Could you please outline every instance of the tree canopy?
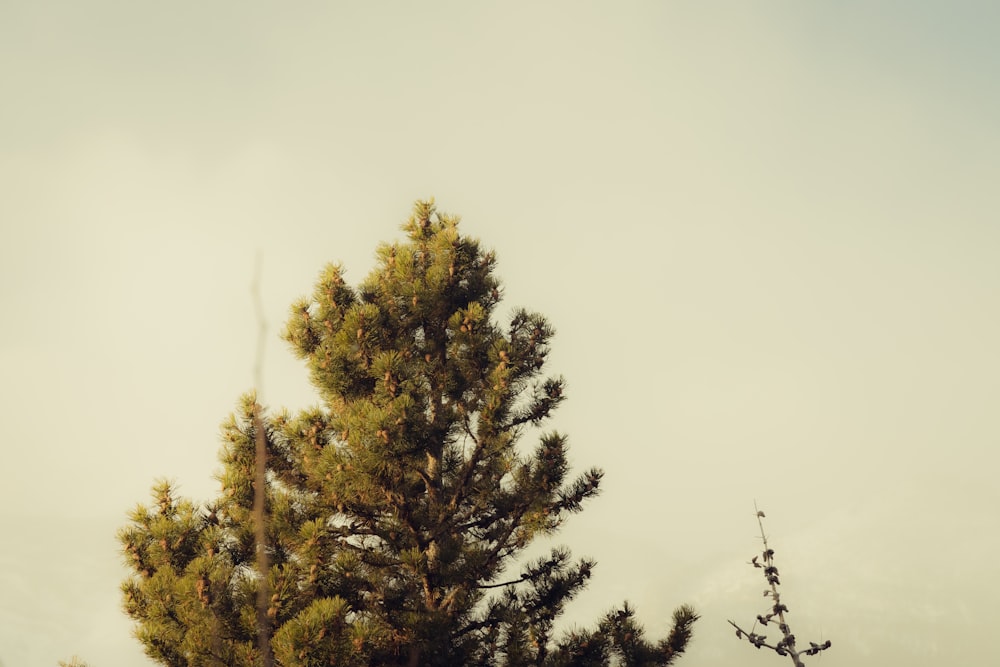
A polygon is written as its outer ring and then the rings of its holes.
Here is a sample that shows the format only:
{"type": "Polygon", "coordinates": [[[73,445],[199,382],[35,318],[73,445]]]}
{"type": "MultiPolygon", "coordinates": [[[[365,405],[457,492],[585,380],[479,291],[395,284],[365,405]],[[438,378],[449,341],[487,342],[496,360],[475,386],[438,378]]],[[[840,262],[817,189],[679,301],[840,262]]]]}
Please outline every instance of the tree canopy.
{"type": "Polygon", "coordinates": [[[376,268],[356,289],[345,283],[342,266],[324,268],[310,297],[294,303],[283,336],[307,366],[322,404],[297,412],[265,412],[249,392],[222,428],[221,495],[203,505],[178,497],[169,482],[153,487],[154,504],[137,506],[119,535],[132,574],[122,585],[125,608],[148,655],[164,665],[351,665],[506,666],[669,665],[686,649],[697,614],[688,606],[679,606],[665,640],[648,641],[628,604],[612,609],[591,629],[555,633],[554,622],[591,576],[595,563],[556,546],[544,557],[525,561],[525,549],[535,538],[551,534],[598,493],[603,472],[595,467],[570,477],[566,436],[542,429],[564,397],[564,379],[542,375],[554,330],[542,315],[517,309],[502,326],[494,315],[502,294],[494,254],[459,232],[457,218],[439,213],[432,202],[418,202],[404,228],[408,240],[378,247],[376,268]],[[255,490],[265,504],[254,512],[255,490]]]}

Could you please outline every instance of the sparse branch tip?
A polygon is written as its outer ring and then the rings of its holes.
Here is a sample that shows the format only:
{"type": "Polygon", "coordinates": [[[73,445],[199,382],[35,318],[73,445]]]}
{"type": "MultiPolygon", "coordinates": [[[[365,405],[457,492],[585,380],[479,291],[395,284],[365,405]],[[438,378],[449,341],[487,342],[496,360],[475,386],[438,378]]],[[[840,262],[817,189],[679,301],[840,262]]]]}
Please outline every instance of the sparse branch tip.
{"type": "Polygon", "coordinates": [[[768,648],[780,656],[788,656],[796,667],[805,667],[800,656],[818,654],[832,645],[830,639],[821,644],[810,642],[810,648],[801,650],[796,647],[796,639],[785,617],[789,607],[782,603],[779,590],[780,583],[778,570],[774,562],[774,550],[769,547],[762,520],[766,514],[762,512],[754,501],[755,516],[759,526],[763,547],[762,553],[753,557],[748,564],[762,570],[768,586],[763,595],[772,599],[772,606],[763,614],[758,614],[752,629],[747,631],[733,621],[728,621],[736,630],[737,639],[745,639],[756,648],[768,648]],[[766,636],[755,632],[758,623],[763,627],[776,623],[782,638],[775,643],[768,643],[766,636]]]}

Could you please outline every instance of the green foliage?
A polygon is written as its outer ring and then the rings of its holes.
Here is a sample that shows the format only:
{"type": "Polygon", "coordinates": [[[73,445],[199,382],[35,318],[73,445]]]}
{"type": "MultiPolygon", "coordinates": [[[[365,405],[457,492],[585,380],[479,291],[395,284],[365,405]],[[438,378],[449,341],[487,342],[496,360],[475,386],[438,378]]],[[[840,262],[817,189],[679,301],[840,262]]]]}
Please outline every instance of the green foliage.
{"type": "Polygon", "coordinates": [[[135,508],[119,536],[133,574],[122,585],[126,611],[137,623],[136,634],[151,657],[170,666],[265,664],[257,648],[256,596],[265,584],[273,656],[280,665],[650,665],[669,665],[686,647],[696,615],[688,606],[678,609],[670,637],[658,643],[647,642],[628,605],[605,616],[595,630],[552,638],[554,621],[592,575],[593,561],[574,561],[561,547],[509,574],[534,538],[552,533],[598,491],[603,472],[593,468],[570,480],[566,436],[544,432],[533,449],[525,450],[518,441],[533,427],[542,425],[565,397],[562,378],[542,376],[553,330],[542,316],[519,309],[503,327],[493,317],[501,296],[493,254],[458,232],[458,219],[437,213],[432,203],[419,202],[404,227],[409,241],[378,247],[378,266],[356,290],[345,284],[342,267],[331,265],[322,272],[311,298],[294,303],[284,336],[308,367],[323,405],[294,414],[280,412],[255,421],[256,397],[249,393],[222,427],[222,495],[203,507],[176,497],[166,481],[153,487],[154,504],[135,508]],[[267,445],[266,546],[270,566],[265,581],[255,569],[254,499],[255,442],[260,427],[267,445]]]}

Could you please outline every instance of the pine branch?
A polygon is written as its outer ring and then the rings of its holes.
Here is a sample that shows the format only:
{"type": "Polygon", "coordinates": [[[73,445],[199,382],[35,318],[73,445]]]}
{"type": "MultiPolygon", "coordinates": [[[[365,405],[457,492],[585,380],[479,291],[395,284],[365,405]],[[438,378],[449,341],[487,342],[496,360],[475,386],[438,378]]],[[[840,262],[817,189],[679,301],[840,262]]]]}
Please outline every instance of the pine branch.
{"type": "Polygon", "coordinates": [[[761,569],[769,588],[763,592],[765,597],[771,597],[773,603],[767,613],[758,615],[751,631],[747,631],[731,620],[727,621],[736,629],[737,639],[744,639],[757,648],[766,648],[774,651],[777,655],[790,657],[796,667],[805,667],[800,656],[806,655],[811,656],[829,648],[832,644],[829,639],[822,644],[810,643],[810,648],[801,650],[796,647],[796,638],[786,620],[785,615],[789,611],[787,606],[782,603],[778,588],[780,583],[778,570],[774,563],[774,550],[769,547],[762,522],[765,515],[754,503],[755,513],[758,522],[764,549],[760,556],[754,556],[749,564],[756,568],[761,569]],[[763,626],[776,622],[782,637],[777,643],[768,643],[766,635],[755,633],[758,622],[763,626]]]}
{"type": "Polygon", "coordinates": [[[519,578],[499,583],[487,584],[481,584],[476,586],[477,589],[491,589],[512,586],[523,582],[527,580],[527,575],[524,575],[519,578]]]}

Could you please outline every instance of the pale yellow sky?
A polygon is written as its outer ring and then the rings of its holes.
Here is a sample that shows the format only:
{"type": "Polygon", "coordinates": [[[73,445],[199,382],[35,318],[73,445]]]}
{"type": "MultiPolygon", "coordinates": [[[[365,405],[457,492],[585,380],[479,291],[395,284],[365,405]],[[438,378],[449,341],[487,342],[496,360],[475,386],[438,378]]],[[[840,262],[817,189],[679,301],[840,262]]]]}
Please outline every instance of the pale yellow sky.
{"type": "Polygon", "coordinates": [[[6,442],[0,474],[0,661],[6,667],[51,665],[77,652],[95,667],[147,665],[118,606],[119,563],[113,533],[157,477],[170,477],[195,499],[214,495],[218,425],[251,383],[257,331],[249,289],[259,251],[269,335],[263,378],[268,401],[296,409],[314,402],[304,371],[276,337],[291,301],[306,293],[325,262],[342,261],[355,282],[369,272],[377,243],[395,238],[413,200],[430,196],[498,254],[508,310],[521,305],[547,314],[557,330],[551,369],[568,377],[570,398],[551,424],[570,435],[576,466],[604,466],[607,490],[558,539],[600,562],[590,589],[569,607],[568,622],[588,623],[623,598],[635,603],[651,634],[660,635],[674,606],[692,601],[702,613],[686,667],[772,664],[778,659],[736,642],[725,619],[748,621],[761,611],[757,573],[745,563],[756,549],[753,499],[766,509],[797,636],[834,641],[822,664],[889,667],[995,663],[997,508],[1000,249],[998,10],[989,3],[774,2],[328,3],[58,2],[0,2],[0,314],[0,414],[6,442]]]}

